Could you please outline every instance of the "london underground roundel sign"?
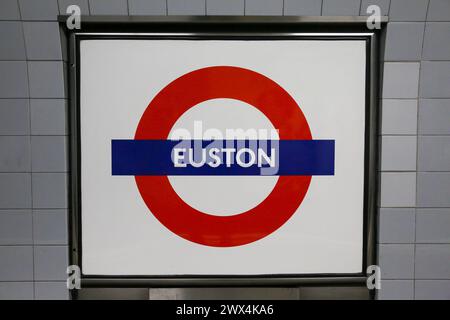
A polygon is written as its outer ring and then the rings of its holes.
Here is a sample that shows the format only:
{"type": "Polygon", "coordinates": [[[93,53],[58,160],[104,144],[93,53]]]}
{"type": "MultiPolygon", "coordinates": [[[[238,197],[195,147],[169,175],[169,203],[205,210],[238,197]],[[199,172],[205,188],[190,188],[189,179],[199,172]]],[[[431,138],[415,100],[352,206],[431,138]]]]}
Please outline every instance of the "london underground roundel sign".
{"type": "Polygon", "coordinates": [[[367,36],[362,39],[338,34],[324,37],[314,34],[280,36],[275,39],[273,34],[224,38],[199,34],[194,37],[178,35],[134,35],[120,33],[114,37],[87,34],[79,38],[75,68],[77,77],[72,133],[74,157],[72,197],[76,214],[75,254],[81,263],[83,275],[109,277],[131,277],[144,280],[154,277],[297,275],[362,274],[368,234],[368,209],[373,179],[368,170],[373,166],[373,110],[368,100],[370,63],[367,36]]]}
{"type": "Polygon", "coordinates": [[[290,94],[274,81],[260,73],[244,68],[233,66],[212,66],[191,71],[170,82],[153,98],[138,123],[134,139],[112,139],[112,174],[134,176],[140,195],[151,213],[167,228],[180,237],[199,244],[214,247],[231,247],[245,245],[263,238],[274,232],[287,222],[298,209],[306,195],[313,175],[334,175],[334,140],[314,140],[307,120],[300,107],[290,94]],[[279,140],[264,138],[240,140],[215,139],[206,141],[171,139],[170,133],[175,123],[191,108],[205,101],[224,98],[237,100],[250,105],[266,116],[278,131],[279,140]],[[279,177],[274,187],[264,200],[251,209],[229,216],[220,216],[198,210],[190,205],[175,191],[167,177],[181,175],[195,179],[199,176],[252,176],[275,175],[279,177]],[[187,151],[195,152],[195,146],[201,146],[199,152],[201,161],[192,161],[196,158],[187,151]]]}

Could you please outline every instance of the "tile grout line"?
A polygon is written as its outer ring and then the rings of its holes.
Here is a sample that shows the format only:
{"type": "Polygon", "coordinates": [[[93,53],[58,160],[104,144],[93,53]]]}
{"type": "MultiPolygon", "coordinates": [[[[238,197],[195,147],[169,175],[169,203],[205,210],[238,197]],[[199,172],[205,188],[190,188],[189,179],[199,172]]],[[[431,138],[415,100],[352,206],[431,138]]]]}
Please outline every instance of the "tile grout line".
{"type": "MultiPolygon", "coordinates": [[[[36,247],[68,247],[68,244],[45,243],[39,243],[41,244],[37,244],[36,247]]],[[[33,246],[33,244],[0,244],[0,247],[29,247],[33,246]]],[[[445,243],[422,243],[425,244],[447,244],[445,243]]],[[[42,212],[41,214],[43,214],[42,212]]]]}
{"type": "MultiPolygon", "coordinates": [[[[384,57],[386,49],[384,47],[383,57],[382,66],[383,70],[384,70],[386,62],[384,59],[384,57]]],[[[381,106],[383,106],[383,99],[385,99],[382,92],[381,91],[380,98],[381,102],[381,106]]],[[[389,17],[392,0],[389,1],[388,11],[387,15],[389,17]]],[[[378,214],[380,218],[381,209],[382,209],[381,202],[378,210],[378,214]]],[[[377,300],[380,300],[380,293],[378,293],[377,296],[377,300]]],[[[378,249],[378,253],[379,251],[380,243],[377,244],[378,249]]],[[[414,296],[414,287],[413,289],[413,298],[414,296]]],[[[386,30],[389,24],[388,22],[388,25],[386,26],[386,30]]],[[[384,81],[384,74],[383,76],[383,83],[384,81]]],[[[380,170],[381,168],[381,162],[380,164],[380,170]]],[[[416,127],[416,131],[417,133],[417,129],[416,127]]],[[[381,195],[381,191],[380,189],[380,193],[381,195]]],[[[381,177],[381,174],[380,172],[380,176],[381,177]]],[[[380,178],[380,180],[382,179],[380,178]]],[[[420,77],[420,74],[419,75],[420,77]]],[[[381,188],[381,185],[380,186],[381,188]]],[[[379,227],[379,224],[378,225],[379,227]]]]}
{"type": "Polygon", "coordinates": [[[419,157],[419,103],[421,88],[421,83],[422,61],[425,40],[426,22],[428,13],[430,1],[428,0],[426,12],[423,32],[422,39],[422,45],[420,55],[419,74],[417,94],[417,110],[416,119],[417,123],[416,128],[416,180],[415,179],[416,187],[415,193],[414,228],[414,251],[413,255],[414,255],[413,273],[414,277],[413,286],[413,299],[416,300],[416,280],[415,282],[416,274],[416,267],[417,235],[417,215],[418,195],[419,157]]]}
{"type": "MultiPolygon", "coordinates": [[[[29,64],[27,59],[26,63],[27,76],[28,88],[28,98],[29,124],[28,122],[30,136],[29,140],[30,162],[30,174],[29,172],[30,180],[30,190],[31,204],[30,208],[31,212],[31,232],[32,246],[31,244],[32,252],[32,273],[31,280],[32,278],[33,296],[33,300],[36,299],[35,286],[34,279],[35,281],[35,268],[34,245],[34,227],[33,204],[33,189],[32,164],[32,158],[31,153],[32,155],[31,134],[31,100],[30,98],[31,94],[30,85],[29,64]]],[[[25,22],[21,21],[22,29],[22,33],[25,52],[26,57],[28,60],[28,52],[26,43],[25,38],[24,23],[25,22]]],[[[18,6],[19,14],[20,19],[22,19],[22,14],[19,1],[16,1],[18,6]]]]}
{"type": "MultiPolygon", "coordinates": [[[[413,245],[416,243],[408,242],[380,242],[377,244],[382,245],[413,245]]],[[[449,242],[418,242],[415,244],[422,245],[440,245],[447,246],[450,244],[450,240],[449,242]]],[[[46,246],[48,246],[47,244],[46,246]]]]}

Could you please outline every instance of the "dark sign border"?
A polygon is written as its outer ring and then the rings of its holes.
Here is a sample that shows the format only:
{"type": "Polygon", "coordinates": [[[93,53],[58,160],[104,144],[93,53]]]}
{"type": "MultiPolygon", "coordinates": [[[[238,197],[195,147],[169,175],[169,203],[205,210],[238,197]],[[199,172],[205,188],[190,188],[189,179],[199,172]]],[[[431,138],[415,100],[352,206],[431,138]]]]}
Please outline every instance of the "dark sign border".
{"type": "MultiPolygon", "coordinates": [[[[82,251],[81,234],[81,177],[79,97],[80,80],[79,57],[79,45],[81,40],[92,39],[159,39],[220,40],[329,40],[364,40],[366,44],[366,97],[364,195],[363,252],[362,269],[360,273],[340,274],[227,275],[128,276],[81,275],[81,287],[213,287],[307,286],[366,286],[366,268],[376,263],[376,224],[378,197],[378,166],[379,158],[378,145],[380,62],[379,57],[380,29],[369,30],[366,25],[367,17],[223,17],[189,16],[155,17],[81,16],[81,29],[68,30],[65,25],[67,16],[60,16],[58,20],[65,31],[68,40],[69,66],[68,70],[69,86],[70,165],[69,220],[69,232],[70,264],[81,266],[82,251]]],[[[382,27],[387,21],[387,17],[382,17],[381,21],[382,27]]]]}

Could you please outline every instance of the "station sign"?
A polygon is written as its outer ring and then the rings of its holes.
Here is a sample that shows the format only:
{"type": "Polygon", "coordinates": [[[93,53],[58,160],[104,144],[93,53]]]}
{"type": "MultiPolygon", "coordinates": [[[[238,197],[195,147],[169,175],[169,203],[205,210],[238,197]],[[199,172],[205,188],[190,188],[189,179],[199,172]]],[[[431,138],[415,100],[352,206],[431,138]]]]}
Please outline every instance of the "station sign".
{"type": "Polygon", "coordinates": [[[77,74],[78,79],[77,132],[79,207],[79,259],[83,276],[155,278],[160,277],[272,276],[343,275],[363,273],[366,251],[368,119],[368,41],[363,37],[318,37],[314,35],[285,39],[238,38],[194,39],[187,37],[122,36],[113,38],[99,36],[81,38],[78,43],[77,74]]]}

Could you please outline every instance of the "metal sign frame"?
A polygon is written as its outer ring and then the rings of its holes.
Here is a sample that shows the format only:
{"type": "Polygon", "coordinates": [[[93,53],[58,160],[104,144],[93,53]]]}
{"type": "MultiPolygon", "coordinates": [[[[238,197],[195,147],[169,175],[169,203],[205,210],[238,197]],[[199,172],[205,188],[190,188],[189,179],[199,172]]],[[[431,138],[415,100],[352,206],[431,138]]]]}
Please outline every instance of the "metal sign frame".
{"type": "MultiPolygon", "coordinates": [[[[379,42],[380,30],[369,30],[366,25],[367,17],[207,17],[203,16],[163,17],[146,17],[81,16],[81,29],[68,30],[65,26],[67,16],[60,16],[59,21],[68,36],[69,69],[69,97],[70,155],[69,234],[70,264],[80,266],[82,257],[81,228],[81,175],[79,101],[80,74],[79,65],[79,44],[82,39],[168,39],[225,40],[229,39],[282,40],[316,39],[321,40],[364,40],[366,44],[366,97],[364,187],[364,220],[363,267],[360,273],[344,274],[307,274],[248,276],[225,275],[167,276],[155,276],[143,277],[123,276],[81,275],[81,287],[180,287],[287,286],[313,285],[340,286],[365,286],[367,267],[376,263],[376,224],[378,192],[378,150],[379,68],[379,42]]],[[[387,22],[387,17],[382,17],[382,26],[387,22]]]]}

